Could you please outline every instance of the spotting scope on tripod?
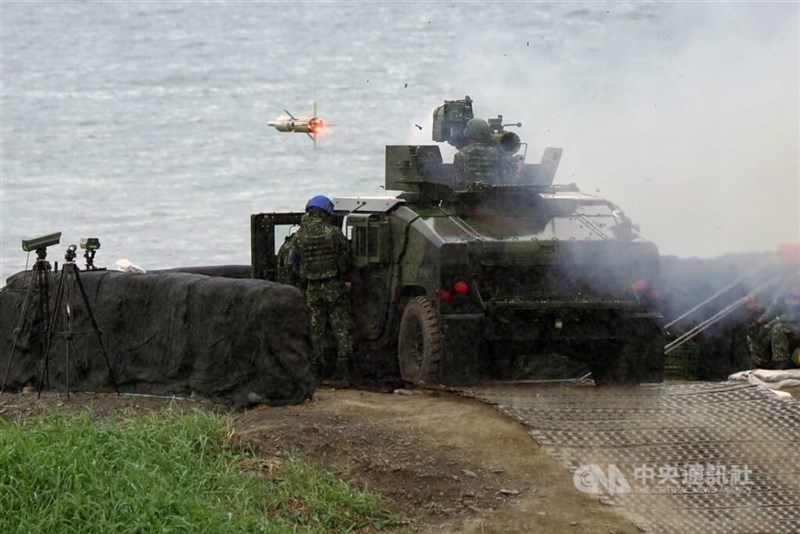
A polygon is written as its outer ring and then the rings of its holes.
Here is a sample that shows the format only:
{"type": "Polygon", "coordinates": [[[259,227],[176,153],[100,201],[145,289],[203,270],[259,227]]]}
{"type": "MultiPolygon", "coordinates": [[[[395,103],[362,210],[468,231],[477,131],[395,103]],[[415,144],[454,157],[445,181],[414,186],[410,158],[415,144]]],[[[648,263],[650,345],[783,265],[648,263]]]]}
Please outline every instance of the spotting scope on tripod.
{"type": "Polygon", "coordinates": [[[52,286],[52,269],[50,263],[47,259],[47,248],[60,243],[61,231],[37,237],[22,239],[22,249],[26,252],[36,251],[36,259],[31,271],[31,275],[23,302],[17,326],[14,330],[13,341],[0,392],[4,392],[9,373],[13,362],[20,335],[27,330],[30,334],[31,341],[39,344],[41,354],[45,350],[46,336],[50,329],[50,290],[52,286]],[[35,310],[31,309],[35,294],[38,298],[38,305],[35,310]]]}
{"type": "MultiPolygon", "coordinates": [[[[55,295],[55,304],[50,316],[50,295],[53,284],[50,264],[46,260],[46,247],[59,243],[61,232],[21,242],[25,251],[36,250],[37,258],[22,307],[18,326],[14,332],[14,340],[0,391],[4,393],[6,384],[12,365],[19,336],[28,324],[37,324],[29,315],[34,292],[39,294],[39,317],[37,338],[44,340],[44,349],[41,353],[41,368],[38,385],[38,393],[40,397],[43,384],[49,389],[49,365],[54,336],[58,327],[63,328],[62,334],[65,340],[65,362],[67,399],[69,398],[71,357],[75,352],[74,338],[73,295],[75,286],[79,291],[84,308],[87,314],[108,368],[110,380],[115,390],[119,395],[119,390],[103,339],[83,283],[80,277],[80,270],[75,262],[77,246],[73,244],[68,246],[55,295]]],[[[86,249],[87,270],[96,270],[92,262],[95,251],[100,247],[98,238],[89,238],[82,241],[82,248],[86,249]]]]}

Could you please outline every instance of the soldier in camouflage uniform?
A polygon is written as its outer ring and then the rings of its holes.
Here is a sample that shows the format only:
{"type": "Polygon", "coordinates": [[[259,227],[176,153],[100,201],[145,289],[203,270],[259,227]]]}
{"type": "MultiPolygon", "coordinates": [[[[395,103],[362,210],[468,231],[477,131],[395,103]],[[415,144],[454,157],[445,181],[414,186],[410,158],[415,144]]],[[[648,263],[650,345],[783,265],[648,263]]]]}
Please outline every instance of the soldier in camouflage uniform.
{"type": "Polygon", "coordinates": [[[754,368],[767,369],[771,367],[771,336],[770,331],[764,328],[764,324],[754,323],[747,328],[747,345],[751,361],[754,368]]]}
{"type": "Polygon", "coordinates": [[[318,195],[309,200],[299,229],[296,233],[290,254],[290,263],[298,268],[299,275],[305,286],[306,301],[310,316],[312,349],[312,362],[318,370],[324,369],[324,353],[326,328],[329,323],[337,341],[337,375],[347,383],[350,377],[349,367],[352,354],[352,341],[350,331],[350,315],[348,291],[346,280],[351,261],[349,242],[339,229],[332,225],[333,204],[326,196],[318,195]]]}
{"type": "Polygon", "coordinates": [[[302,281],[296,268],[289,262],[289,255],[291,251],[295,234],[286,235],[284,242],[279,249],[277,256],[276,275],[276,282],[283,284],[292,285],[302,289],[302,281]]]}
{"type": "Polygon", "coordinates": [[[786,369],[800,365],[800,362],[794,362],[790,350],[792,345],[800,342],[800,280],[796,279],[785,285],[784,288],[767,308],[757,322],[768,330],[771,342],[772,356],[772,369],[786,369]]]}
{"type": "Polygon", "coordinates": [[[463,134],[470,140],[468,144],[455,154],[453,164],[454,188],[458,190],[465,190],[479,183],[490,185],[497,185],[505,182],[506,169],[509,165],[499,148],[491,143],[491,134],[488,123],[484,119],[474,118],[468,121],[463,134]]]}

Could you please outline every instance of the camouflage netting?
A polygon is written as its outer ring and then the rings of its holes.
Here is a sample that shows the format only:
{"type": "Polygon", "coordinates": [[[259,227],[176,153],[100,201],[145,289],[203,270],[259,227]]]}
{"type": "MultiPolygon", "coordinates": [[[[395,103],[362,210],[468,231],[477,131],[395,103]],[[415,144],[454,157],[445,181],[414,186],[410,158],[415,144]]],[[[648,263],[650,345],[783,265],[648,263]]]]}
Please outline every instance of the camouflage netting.
{"type": "MultiPolygon", "coordinates": [[[[313,394],[314,380],[308,359],[309,343],[303,297],[297,289],[262,280],[226,278],[175,272],[134,274],[111,271],[80,272],[80,276],[99,327],[119,391],[152,394],[198,395],[218,402],[242,406],[261,402],[274,405],[299,403],[313,394]]],[[[0,293],[0,380],[6,380],[6,390],[17,390],[27,385],[37,387],[44,362],[46,327],[42,318],[39,292],[34,290],[12,358],[11,349],[30,278],[30,272],[14,274],[0,293]]],[[[68,373],[70,391],[114,391],[109,369],[77,285],[71,276],[67,276],[63,294],[69,296],[73,317],[74,338],[68,354],[64,318],[59,318],[49,358],[48,373],[50,389],[66,390],[68,373]]],[[[60,272],[53,275],[49,293],[50,307],[54,307],[61,276],[60,272]]]]}

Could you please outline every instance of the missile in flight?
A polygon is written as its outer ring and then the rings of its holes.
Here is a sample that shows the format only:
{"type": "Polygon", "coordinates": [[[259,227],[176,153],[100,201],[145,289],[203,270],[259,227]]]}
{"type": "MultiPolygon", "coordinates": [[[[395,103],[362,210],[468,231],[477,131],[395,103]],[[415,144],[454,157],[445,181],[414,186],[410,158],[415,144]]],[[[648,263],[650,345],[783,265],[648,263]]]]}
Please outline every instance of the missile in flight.
{"type": "Polygon", "coordinates": [[[317,135],[323,131],[325,127],[325,123],[322,118],[317,116],[316,102],[314,102],[311,116],[294,117],[287,109],[282,110],[288,115],[271,120],[267,124],[280,132],[291,133],[305,133],[312,141],[316,149],[317,135]]]}

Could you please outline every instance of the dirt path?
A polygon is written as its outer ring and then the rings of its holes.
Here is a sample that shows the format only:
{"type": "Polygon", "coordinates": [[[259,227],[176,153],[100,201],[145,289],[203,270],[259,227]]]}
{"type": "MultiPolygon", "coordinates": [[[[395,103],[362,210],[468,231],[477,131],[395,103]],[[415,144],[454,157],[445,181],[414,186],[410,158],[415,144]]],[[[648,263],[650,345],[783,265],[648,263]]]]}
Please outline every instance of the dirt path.
{"type": "Polygon", "coordinates": [[[339,470],[352,484],[385,494],[424,532],[639,532],[632,524],[614,513],[612,509],[575,490],[571,475],[545,454],[522,426],[486,405],[446,394],[423,392],[385,394],[352,390],[321,389],[312,401],[297,407],[259,409],[245,414],[240,425],[243,435],[257,445],[261,454],[270,455],[291,446],[339,470]]]}
{"type": "MultiPolygon", "coordinates": [[[[555,463],[527,433],[526,428],[488,406],[447,394],[425,392],[381,393],[353,390],[319,389],[313,400],[298,406],[279,408],[262,407],[237,414],[239,435],[268,460],[289,449],[297,450],[355,485],[381,494],[395,502],[398,510],[413,520],[412,529],[424,532],[587,532],[591,533],[638,532],[637,528],[609,507],[574,489],[571,475],[555,463]]],[[[69,404],[55,394],[46,394],[38,401],[35,394],[5,395],[0,399],[0,416],[14,418],[35,415],[45,409],[79,410],[88,408],[99,414],[126,408],[147,411],[169,405],[169,401],[151,398],[85,394],[72,395],[69,404]]],[[[183,401],[184,406],[207,406],[183,401]]]]}

